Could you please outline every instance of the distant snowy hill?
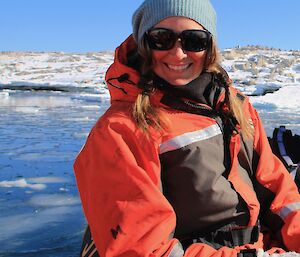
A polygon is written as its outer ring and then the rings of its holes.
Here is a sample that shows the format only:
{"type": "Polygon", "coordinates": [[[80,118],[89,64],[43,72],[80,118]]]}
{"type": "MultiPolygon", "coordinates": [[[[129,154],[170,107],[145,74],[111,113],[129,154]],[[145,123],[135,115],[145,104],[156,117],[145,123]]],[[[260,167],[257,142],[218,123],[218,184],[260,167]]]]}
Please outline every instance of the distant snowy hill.
{"type": "Polygon", "coordinates": [[[108,92],[104,83],[105,72],[113,60],[113,54],[108,52],[80,54],[73,54],[54,52],[2,52],[0,55],[0,90],[3,89],[2,94],[7,90],[32,90],[45,90],[63,92],[67,92],[80,93],[81,96],[85,95],[96,96],[102,95],[108,98],[108,92]]]}
{"type": "MultiPolygon", "coordinates": [[[[71,54],[56,52],[52,53],[20,52],[0,52],[0,86],[13,89],[28,89],[33,86],[40,87],[49,87],[53,89],[64,91],[72,90],[71,87],[95,88],[103,93],[107,93],[105,90],[104,78],[105,72],[113,60],[113,52],[104,52],[81,54],[71,54]]],[[[227,49],[222,52],[224,68],[228,71],[236,86],[247,95],[262,95],[268,92],[277,90],[282,86],[300,83],[300,51],[284,51],[277,49],[250,46],[246,47],[227,49]]]]}
{"type": "Polygon", "coordinates": [[[236,48],[224,50],[222,54],[223,58],[224,58],[223,63],[224,68],[228,71],[231,77],[235,81],[235,85],[247,95],[262,95],[276,90],[283,86],[295,84],[300,84],[300,51],[283,51],[278,49],[250,46],[248,47],[236,48]]]}

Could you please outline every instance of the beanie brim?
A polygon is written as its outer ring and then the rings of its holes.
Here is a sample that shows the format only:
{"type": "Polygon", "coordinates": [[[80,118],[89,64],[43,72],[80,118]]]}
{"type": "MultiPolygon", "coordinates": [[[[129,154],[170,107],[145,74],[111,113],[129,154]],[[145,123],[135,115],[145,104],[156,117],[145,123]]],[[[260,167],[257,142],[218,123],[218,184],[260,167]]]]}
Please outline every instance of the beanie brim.
{"type": "Polygon", "coordinates": [[[207,30],[215,37],[217,33],[216,30],[216,13],[212,5],[209,0],[145,0],[139,8],[135,12],[132,17],[133,35],[136,42],[139,43],[142,39],[146,31],[147,31],[155,25],[161,21],[169,17],[178,16],[189,18],[197,22],[207,30]]]}

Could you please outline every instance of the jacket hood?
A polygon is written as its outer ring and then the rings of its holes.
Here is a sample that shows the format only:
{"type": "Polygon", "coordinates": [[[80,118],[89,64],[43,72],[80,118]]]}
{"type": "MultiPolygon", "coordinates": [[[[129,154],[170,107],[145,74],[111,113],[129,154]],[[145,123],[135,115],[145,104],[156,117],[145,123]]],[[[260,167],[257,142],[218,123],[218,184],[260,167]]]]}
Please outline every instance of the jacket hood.
{"type": "Polygon", "coordinates": [[[137,49],[137,45],[134,40],[132,34],[117,48],[115,52],[114,61],[109,68],[106,73],[105,80],[107,84],[110,94],[111,98],[111,102],[114,101],[123,101],[134,102],[137,96],[142,90],[137,87],[138,82],[140,77],[139,72],[133,68],[129,67],[127,64],[128,60],[127,59],[128,54],[136,49],[137,49]]]}

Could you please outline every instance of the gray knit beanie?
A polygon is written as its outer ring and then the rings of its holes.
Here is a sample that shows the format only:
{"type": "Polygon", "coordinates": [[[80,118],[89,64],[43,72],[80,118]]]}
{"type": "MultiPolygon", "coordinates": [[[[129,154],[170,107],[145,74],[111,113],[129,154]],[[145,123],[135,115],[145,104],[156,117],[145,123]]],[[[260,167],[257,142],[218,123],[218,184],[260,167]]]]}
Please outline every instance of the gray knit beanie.
{"type": "Polygon", "coordinates": [[[199,23],[215,37],[216,37],[216,13],[212,5],[209,0],[145,0],[141,5],[135,12],[132,17],[133,35],[136,42],[140,42],[145,32],[162,20],[168,17],[175,16],[181,16],[189,18],[199,23]]]}

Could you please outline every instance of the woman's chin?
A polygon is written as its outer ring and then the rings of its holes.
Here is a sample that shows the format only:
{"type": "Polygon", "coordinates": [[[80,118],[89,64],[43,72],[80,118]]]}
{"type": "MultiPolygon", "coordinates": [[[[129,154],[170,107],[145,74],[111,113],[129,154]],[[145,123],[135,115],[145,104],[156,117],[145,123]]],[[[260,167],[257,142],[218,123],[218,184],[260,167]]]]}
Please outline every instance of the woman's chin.
{"type": "Polygon", "coordinates": [[[170,78],[168,79],[164,79],[170,84],[176,86],[182,86],[186,85],[192,81],[193,80],[195,79],[193,78],[186,79],[184,78],[180,78],[174,79],[170,78]]]}

